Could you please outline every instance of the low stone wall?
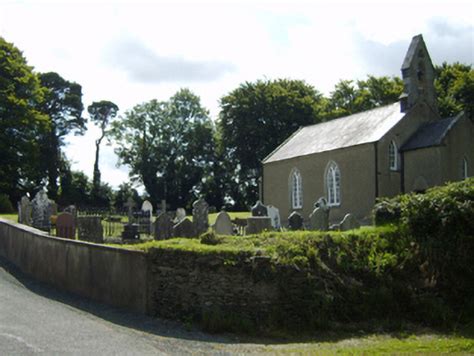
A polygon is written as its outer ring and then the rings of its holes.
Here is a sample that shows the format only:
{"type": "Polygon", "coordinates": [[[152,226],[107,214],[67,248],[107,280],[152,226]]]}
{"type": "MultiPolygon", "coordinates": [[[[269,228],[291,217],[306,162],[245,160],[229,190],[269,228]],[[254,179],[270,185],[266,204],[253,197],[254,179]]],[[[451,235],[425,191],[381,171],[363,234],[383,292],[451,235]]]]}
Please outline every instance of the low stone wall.
{"type": "Polygon", "coordinates": [[[151,315],[174,319],[195,320],[202,320],[216,313],[222,318],[246,320],[260,326],[283,323],[300,323],[307,313],[304,300],[310,298],[306,293],[306,274],[293,267],[285,266],[274,266],[267,257],[253,256],[243,253],[239,254],[209,253],[173,250],[150,249],[148,257],[148,307],[151,315]]]}
{"type": "Polygon", "coordinates": [[[85,242],[52,237],[41,231],[27,226],[0,219],[0,255],[10,261],[26,274],[61,289],[108,304],[126,308],[143,313],[147,312],[146,298],[147,294],[146,265],[146,255],[138,251],[131,251],[93,244],[85,242]]]}
{"type": "Polygon", "coordinates": [[[275,303],[278,293],[275,285],[264,280],[264,274],[261,264],[254,260],[250,260],[244,255],[235,258],[227,259],[221,254],[204,255],[185,251],[152,249],[149,253],[149,310],[151,314],[174,319],[199,316],[203,313],[217,309],[223,312],[229,312],[236,313],[244,317],[252,318],[267,314],[275,303]]]}

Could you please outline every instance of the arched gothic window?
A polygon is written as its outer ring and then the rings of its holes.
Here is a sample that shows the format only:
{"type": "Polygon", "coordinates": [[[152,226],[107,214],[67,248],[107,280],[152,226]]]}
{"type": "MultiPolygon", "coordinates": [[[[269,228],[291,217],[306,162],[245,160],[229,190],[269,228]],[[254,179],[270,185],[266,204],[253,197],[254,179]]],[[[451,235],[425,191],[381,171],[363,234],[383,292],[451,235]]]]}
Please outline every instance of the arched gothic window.
{"type": "Polygon", "coordinates": [[[292,208],[294,209],[298,209],[302,208],[303,204],[303,195],[302,178],[300,173],[298,169],[293,169],[291,173],[290,180],[291,202],[292,208]]]}
{"type": "Polygon", "coordinates": [[[326,172],[326,182],[328,202],[328,206],[336,206],[341,204],[341,191],[340,186],[341,176],[339,168],[335,162],[331,161],[328,165],[326,172]]]}
{"type": "Polygon", "coordinates": [[[462,163],[462,172],[461,170],[462,179],[467,179],[468,177],[468,163],[466,157],[464,157],[462,163]]]}
{"type": "Polygon", "coordinates": [[[393,141],[391,141],[389,145],[389,166],[390,170],[394,171],[398,170],[398,150],[395,142],[393,141]]]}

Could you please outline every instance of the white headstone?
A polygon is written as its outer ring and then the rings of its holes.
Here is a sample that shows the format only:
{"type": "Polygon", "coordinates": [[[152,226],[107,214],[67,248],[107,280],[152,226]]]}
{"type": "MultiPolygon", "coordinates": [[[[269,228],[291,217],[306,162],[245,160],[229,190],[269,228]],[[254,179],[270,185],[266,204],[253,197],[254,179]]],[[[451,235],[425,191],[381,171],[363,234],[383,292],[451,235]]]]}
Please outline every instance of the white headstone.
{"type": "Polygon", "coordinates": [[[271,220],[272,227],[275,229],[280,229],[281,225],[280,215],[279,213],[279,209],[271,205],[268,205],[267,208],[267,213],[271,220]]]}
{"type": "Polygon", "coordinates": [[[152,216],[153,212],[153,205],[147,200],[145,200],[142,205],[141,210],[145,212],[150,212],[150,216],[152,216]]]}
{"type": "Polygon", "coordinates": [[[186,212],[184,208],[177,208],[175,218],[175,223],[178,223],[186,218],[186,212]]]}

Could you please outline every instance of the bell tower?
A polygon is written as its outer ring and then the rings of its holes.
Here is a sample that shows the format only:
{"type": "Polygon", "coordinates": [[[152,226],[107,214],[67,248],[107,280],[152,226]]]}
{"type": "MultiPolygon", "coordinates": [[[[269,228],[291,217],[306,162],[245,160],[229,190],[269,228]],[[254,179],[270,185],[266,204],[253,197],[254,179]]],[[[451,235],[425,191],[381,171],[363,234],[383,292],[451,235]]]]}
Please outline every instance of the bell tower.
{"type": "Polygon", "coordinates": [[[437,111],[436,97],[434,85],[435,71],[425,44],[421,34],[413,37],[401,68],[403,83],[404,81],[404,93],[400,96],[401,104],[401,111],[406,112],[412,108],[418,101],[423,100],[435,110],[437,111]]]}

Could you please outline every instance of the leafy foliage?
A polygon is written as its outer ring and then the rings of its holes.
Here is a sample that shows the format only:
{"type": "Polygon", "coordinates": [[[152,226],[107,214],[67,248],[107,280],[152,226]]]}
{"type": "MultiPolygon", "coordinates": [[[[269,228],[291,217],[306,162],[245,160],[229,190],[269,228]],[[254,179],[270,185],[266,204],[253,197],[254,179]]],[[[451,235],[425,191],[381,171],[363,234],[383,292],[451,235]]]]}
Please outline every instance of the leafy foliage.
{"type": "Polygon", "coordinates": [[[236,208],[246,208],[254,203],[257,198],[257,180],[261,173],[261,161],[288,137],[301,126],[319,122],[323,103],[321,94],[303,81],[295,80],[280,79],[273,81],[269,80],[244,83],[220,99],[221,110],[218,125],[223,153],[223,158],[228,164],[227,170],[229,174],[227,188],[231,190],[231,195],[235,203],[236,208]]]}
{"type": "Polygon", "coordinates": [[[10,214],[14,212],[14,209],[9,199],[8,195],[4,194],[0,194],[0,213],[3,214],[10,214]]]}
{"type": "Polygon", "coordinates": [[[39,75],[42,86],[46,89],[45,99],[39,108],[41,112],[48,116],[51,130],[41,138],[45,168],[48,174],[48,194],[50,198],[56,199],[58,192],[58,180],[61,162],[61,148],[64,144],[64,137],[71,132],[78,134],[84,134],[86,127],[86,121],[82,116],[83,107],[82,100],[82,89],[80,85],[76,83],[67,81],[58,74],[54,72],[48,72],[39,75]]]}
{"type": "Polygon", "coordinates": [[[203,179],[214,161],[214,155],[213,126],[206,109],[201,106],[199,98],[187,89],[182,89],[166,102],[160,102],[153,100],[136,106],[131,110],[126,112],[122,118],[113,123],[112,134],[118,146],[116,151],[122,163],[130,167],[132,177],[143,183],[154,205],[164,198],[171,204],[172,208],[183,206],[189,207],[196,196],[203,192],[203,179]]]}
{"type": "Polygon", "coordinates": [[[119,110],[118,106],[112,102],[103,100],[98,102],[94,102],[88,106],[88,112],[90,116],[91,120],[94,124],[98,125],[101,131],[101,136],[95,141],[96,149],[94,166],[93,175],[93,184],[92,195],[99,195],[101,176],[99,166],[99,155],[100,145],[102,141],[106,135],[108,127],[111,121],[116,117],[119,110]]]}
{"type": "Polygon", "coordinates": [[[38,106],[43,102],[45,93],[41,88],[38,78],[33,72],[33,68],[28,65],[20,50],[0,36],[0,168],[0,192],[8,195],[13,200],[18,200],[23,193],[37,189],[45,174],[40,165],[40,145],[39,138],[47,133],[49,128],[46,116],[41,114],[38,110],[38,106]]]}

